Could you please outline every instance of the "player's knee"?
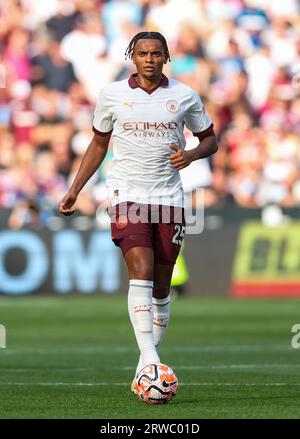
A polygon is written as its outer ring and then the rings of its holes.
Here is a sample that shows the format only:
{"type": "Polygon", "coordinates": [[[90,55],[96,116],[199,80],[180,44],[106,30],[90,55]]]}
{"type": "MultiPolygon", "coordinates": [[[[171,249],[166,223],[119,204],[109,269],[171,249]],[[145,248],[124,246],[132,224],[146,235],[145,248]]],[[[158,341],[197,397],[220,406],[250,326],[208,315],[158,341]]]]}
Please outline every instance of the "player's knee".
{"type": "Polygon", "coordinates": [[[170,287],[165,285],[154,285],[153,293],[153,297],[160,299],[163,299],[167,297],[170,293],[170,287]]]}
{"type": "Polygon", "coordinates": [[[142,259],[137,259],[133,262],[131,263],[130,270],[130,274],[131,278],[149,280],[153,278],[153,264],[147,260],[140,258],[142,259]]]}

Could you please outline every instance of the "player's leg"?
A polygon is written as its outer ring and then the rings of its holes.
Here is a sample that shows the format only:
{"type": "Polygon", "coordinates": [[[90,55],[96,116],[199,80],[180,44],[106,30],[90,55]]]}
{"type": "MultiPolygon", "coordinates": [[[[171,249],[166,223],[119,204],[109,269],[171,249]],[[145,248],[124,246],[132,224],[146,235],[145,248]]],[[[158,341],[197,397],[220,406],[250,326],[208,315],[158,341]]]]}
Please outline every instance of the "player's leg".
{"type": "Polygon", "coordinates": [[[155,345],[157,350],[166,332],[170,317],[170,288],[173,269],[180,250],[185,229],[184,216],[183,210],[171,208],[171,223],[159,223],[155,229],[154,237],[155,241],[153,246],[154,250],[154,273],[153,308],[153,329],[155,345]]]}
{"type": "MultiPolygon", "coordinates": [[[[170,287],[173,269],[181,247],[182,240],[177,238],[178,233],[183,237],[184,229],[184,224],[176,223],[159,223],[154,226],[153,244],[154,254],[154,265],[153,274],[154,286],[152,303],[153,313],[153,330],[154,342],[157,350],[166,332],[170,316],[170,287]]],[[[142,367],[142,358],[140,357],[135,374],[137,374],[142,367]]]]}
{"type": "MultiPolygon", "coordinates": [[[[153,278],[154,284],[152,301],[153,317],[153,330],[154,342],[157,352],[160,343],[164,337],[168,324],[170,316],[170,286],[174,264],[164,264],[154,263],[153,278]]],[[[141,369],[142,369],[143,365],[142,357],[140,356],[136,371],[136,376],[141,369]]]]}
{"type": "Polygon", "coordinates": [[[133,327],[140,352],[140,356],[142,367],[151,363],[158,363],[160,360],[155,347],[153,331],[153,308],[152,304],[153,284],[154,257],[152,248],[142,247],[133,247],[125,253],[124,258],[127,266],[129,278],[128,307],[131,322],[133,327]]]}
{"type": "Polygon", "coordinates": [[[154,257],[152,248],[144,247],[134,247],[129,249],[124,256],[125,261],[127,266],[128,274],[129,279],[142,279],[146,280],[153,281],[154,257]]]}
{"type": "Polygon", "coordinates": [[[170,316],[170,287],[172,275],[174,264],[163,264],[155,263],[154,268],[154,285],[152,302],[153,310],[153,329],[154,341],[157,351],[162,340],[165,335],[166,330],[169,322],[170,316]]]}
{"type": "MultiPolygon", "coordinates": [[[[151,363],[158,363],[160,360],[155,347],[153,333],[153,312],[152,308],[153,278],[154,261],[152,243],[152,225],[147,221],[133,222],[131,217],[130,210],[132,206],[136,208],[136,203],[126,203],[126,207],[123,203],[108,209],[111,221],[112,238],[115,244],[121,248],[125,262],[127,266],[129,278],[128,307],[130,318],[136,337],[139,349],[140,349],[141,367],[151,363]]],[[[140,212],[143,217],[147,217],[148,213],[148,206],[141,206],[140,212]]]]}

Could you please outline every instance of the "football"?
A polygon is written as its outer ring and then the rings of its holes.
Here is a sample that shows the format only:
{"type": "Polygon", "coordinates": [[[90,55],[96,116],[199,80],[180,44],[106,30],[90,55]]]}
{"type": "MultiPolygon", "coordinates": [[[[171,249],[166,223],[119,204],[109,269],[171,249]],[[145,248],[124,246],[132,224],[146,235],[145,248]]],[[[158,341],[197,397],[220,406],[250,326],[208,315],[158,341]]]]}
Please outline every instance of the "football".
{"type": "Polygon", "coordinates": [[[140,400],[145,402],[148,404],[164,404],[170,401],[176,394],[178,387],[178,381],[174,372],[170,367],[164,364],[149,364],[142,369],[136,377],[135,390],[137,395],[140,400]]]}

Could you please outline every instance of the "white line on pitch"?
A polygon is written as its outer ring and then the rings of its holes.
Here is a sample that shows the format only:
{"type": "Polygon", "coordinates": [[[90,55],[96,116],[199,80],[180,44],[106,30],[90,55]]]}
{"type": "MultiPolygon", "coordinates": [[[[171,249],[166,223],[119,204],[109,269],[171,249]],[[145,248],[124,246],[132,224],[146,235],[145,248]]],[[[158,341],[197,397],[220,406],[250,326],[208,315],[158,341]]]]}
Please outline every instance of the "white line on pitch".
{"type": "MultiPolygon", "coordinates": [[[[300,364],[284,364],[272,363],[270,364],[221,364],[185,365],[173,365],[172,367],[177,370],[196,370],[219,369],[252,369],[273,368],[277,368],[282,369],[287,368],[296,369],[300,367],[300,364]]],[[[9,367],[5,368],[1,367],[1,372],[41,372],[39,371],[46,372],[95,372],[103,370],[133,370],[137,369],[133,366],[104,366],[102,367],[65,367],[67,368],[61,367],[39,367],[17,368],[11,368],[9,367]]]]}
{"type": "MultiPolygon", "coordinates": [[[[173,365],[172,367],[177,370],[195,370],[218,369],[246,369],[267,368],[299,368],[300,364],[247,364],[217,365],[211,365],[173,365]]],[[[131,366],[123,366],[125,367],[119,366],[121,367],[112,367],[109,369],[118,370],[135,370],[135,367],[131,366]]]]}
{"type": "MultiPolygon", "coordinates": [[[[267,369],[276,368],[290,368],[295,369],[300,367],[300,364],[279,364],[232,364],[226,365],[222,364],[218,365],[173,365],[172,367],[177,370],[203,370],[212,369],[216,370],[233,369],[250,369],[269,368],[267,369]]],[[[120,370],[129,371],[137,369],[133,366],[103,366],[105,367],[83,368],[40,368],[1,368],[1,372],[23,373],[30,372],[30,373],[35,372],[96,372],[106,370],[120,370]]]]}
{"type": "MultiPolygon", "coordinates": [[[[32,353],[37,354],[44,354],[57,353],[69,354],[100,353],[109,355],[130,352],[134,353],[137,351],[137,347],[123,346],[115,346],[111,347],[105,346],[83,346],[81,347],[68,347],[46,348],[6,348],[3,352],[4,355],[9,355],[28,354],[32,353]]],[[[260,351],[266,352],[279,351],[286,351],[293,350],[289,344],[249,345],[200,345],[180,346],[173,347],[171,348],[165,347],[163,352],[167,353],[180,352],[178,353],[188,352],[227,352],[231,351],[235,352],[260,351]]]]}
{"type": "MultiPolygon", "coordinates": [[[[88,387],[111,386],[126,386],[130,387],[131,383],[117,382],[97,382],[91,383],[75,382],[71,383],[59,382],[0,382],[0,387],[5,385],[10,386],[77,386],[88,387]]],[[[290,387],[300,386],[300,382],[294,383],[275,382],[271,383],[234,383],[204,382],[192,382],[190,383],[184,382],[179,384],[182,386],[196,386],[227,387],[231,387],[235,386],[240,387],[269,387],[292,386],[290,387]]]]}
{"type": "Polygon", "coordinates": [[[179,366],[174,366],[174,369],[194,370],[207,369],[243,369],[270,368],[296,368],[300,367],[300,364],[233,364],[229,365],[195,365],[187,366],[183,365],[179,366]]]}
{"type": "Polygon", "coordinates": [[[225,386],[231,387],[236,386],[245,387],[243,386],[250,387],[258,387],[287,386],[292,386],[292,387],[296,386],[300,386],[300,383],[284,383],[282,382],[264,383],[215,383],[205,382],[201,383],[197,383],[191,382],[193,383],[180,383],[181,385],[192,386],[216,386],[220,387],[225,386]]]}
{"type": "Polygon", "coordinates": [[[50,366],[51,367],[37,368],[5,368],[1,367],[0,370],[2,372],[12,372],[16,373],[21,372],[21,373],[26,372],[31,372],[29,373],[36,372],[80,372],[95,371],[100,370],[102,369],[90,368],[56,368],[58,367],[53,368],[50,366]]]}

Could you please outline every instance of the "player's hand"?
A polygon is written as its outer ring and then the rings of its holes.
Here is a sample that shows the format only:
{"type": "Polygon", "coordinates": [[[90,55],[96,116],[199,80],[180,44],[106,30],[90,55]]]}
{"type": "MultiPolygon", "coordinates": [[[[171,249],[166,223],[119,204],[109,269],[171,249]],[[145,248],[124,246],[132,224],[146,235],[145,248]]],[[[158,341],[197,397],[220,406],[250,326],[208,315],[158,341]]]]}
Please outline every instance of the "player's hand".
{"type": "Polygon", "coordinates": [[[60,202],[59,207],[59,212],[64,215],[67,216],[71,215],[73,214],[75,210],[73,207],[77,199],[77,195],[73,193],[67,193],[62,199],[60,202]]]}
{"type": "Polygon", "coordinates": [[[190,151],[186,151],[179,147],[175,145],[169,145],[169,148],[175,152],[169,156],[169,159],[172,165],[179,171],[183,169],[189,165],[192,161],[192,157],[190,151]]]}

